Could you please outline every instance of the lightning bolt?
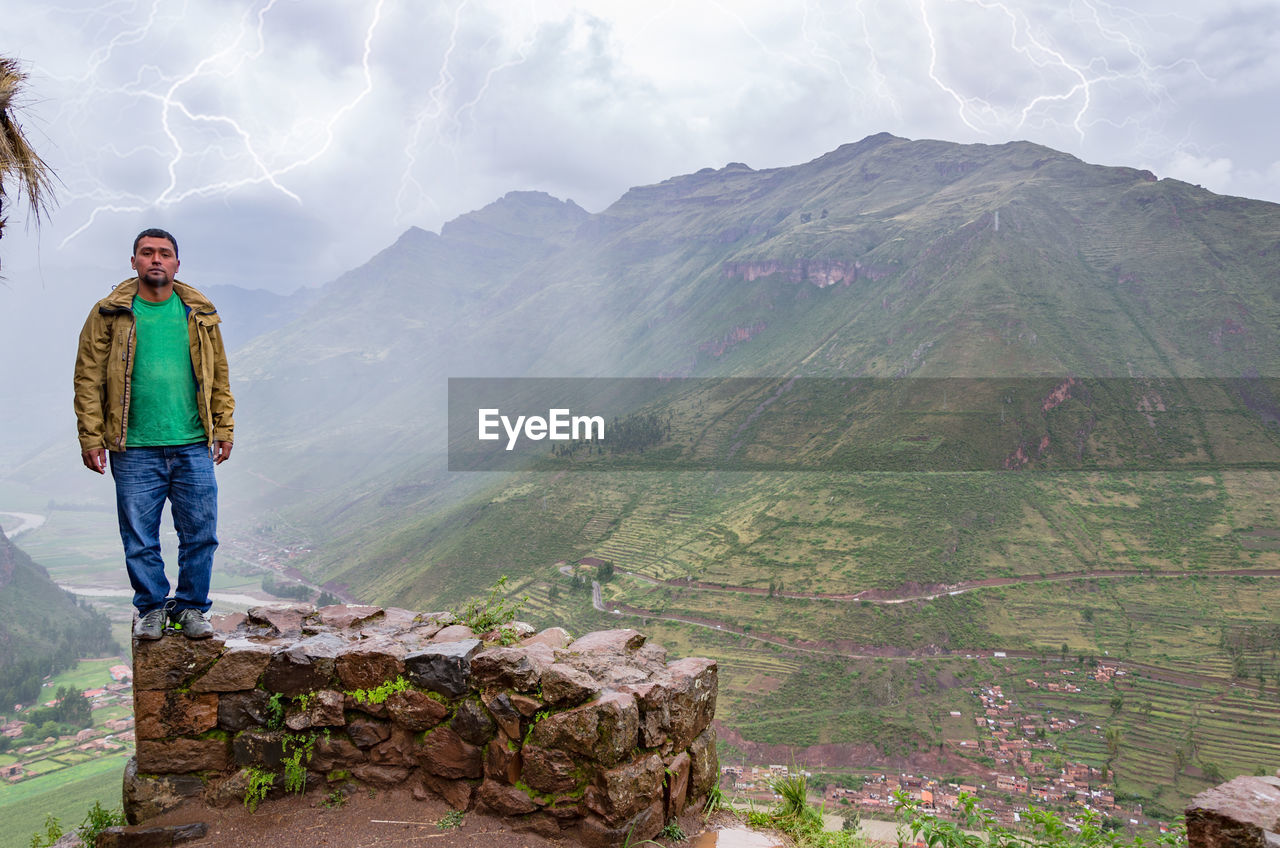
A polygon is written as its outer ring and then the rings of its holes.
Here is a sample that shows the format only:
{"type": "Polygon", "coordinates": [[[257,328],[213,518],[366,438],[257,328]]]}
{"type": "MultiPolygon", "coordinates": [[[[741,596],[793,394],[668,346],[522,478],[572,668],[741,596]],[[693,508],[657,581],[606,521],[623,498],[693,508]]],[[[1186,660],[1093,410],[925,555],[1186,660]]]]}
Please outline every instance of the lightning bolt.
{"type": "MultiPolygon", "coordinates": [[[[1070,84],[1059,84],[1051,90],[1029,97],[1019,106],[1001,107],[981,97],[963,94],[957,87],[944,79],[939,69],[938,39],[929,9],[930,0],[918,0],[918,18],[924,30],[929,50],[928,78],[955,102],[957,117],[970,129],[988,135],[994,130],[1017,131],[1038,122],[1042,125],[1061,124],[1052,118],[1050,107],[1056,104],[1071,105],[1071,118],[1066,124],[1083,142],[1087,128],[1094,122],[1087,119],[1092,106],[1095,87],[1124,80],[1137,82],[1152,100],[1169,100],[1168,92],[1155,80],[1156,73],[1186,63],[1208,80],[1194,60],[1183,59],[1173,65],[1156,65],[1151,62],[1142,46],[1120,30],[1104,23],[1100,8],[1103,4],[1085,0],[1069,8],[1076,22],[1089,23],[1104,41],[1118,46],[1131,58],[1136,71],[1114,70],[1105,57],[1095,56],[1084,62],[1074,61],[1046,37],[1036,33],[1026,15],[997,0],[946,0],[950,3],[961,3],[1003,16],[1009,31],[1009,47],[1035,69],[1057,71],[1071,80],[1070,84]]],[[[1114,18],[1121,13],[1107,7],[1114,18]]]]}
{"type": "Polygon", "coordinates": [[[867,71],[873,82],[873,91],[878,99],[888,102],[896,118],[901,118],[901,110],[898,103],[891,93],[886,75],[880,69],[879,58],[871,31],[868,17],[862,1],[858,0],[855,4],[854,9],[858,22],[863,44],[868,55],[867,66],[867,71]]]}
{"type": "MultiPolygon", "coordinates": [[[[424,203],[439,208],[415,174],[419,158],[439,146],[450,152],[457,165],[457,146],[468,115],[473,115],[476,108],[484,99],[496,77],[503,72],[525,64],[544,24],[537,19],[535,4],[531,1],[528,6],[536,23],[514,48],[514,57],[497,63],[487,69],[482,81],[472,96],[453,110],[449,110],[449,96],[456,88],[456,79],[451,67],[461,26],[462,13],[470,4],[470,0],[463,0],[454,12],[448,42],[437,73],[437,82],[427,93],[427,105],[418,111],[403,151],[406,162],[395,203],[397,223],[402,223],[424,203]],[[421,139],[428,124],[436,126],[436,133],[431,142],[424,145],[421,139]],[[416,194],[416,200],[411,201],[409,194],[416,194]]],[[[485,46],[495,40],[490,37],[485,46]]]]}
{"type": "MultiPolygon", "coordinates": [[[[712,127],[729,113],[744,87],[794,79],[798,89],[829,110],[831,94],[846,94],[844,116],[826,116],[825,130],[838,132],[872,118],[890,119],[907,134],[952,131],[995,137],[1025,131],[1079,145],[1119,128],[1156,148],[1190,149],[1191,139],[1168,139],[1151,119],[1178,106],[1165,83],[1180,64],[1209,79],[1191,58],[1164,63],[1154,34],[1170,23],[1200,27],[1200,21],[1165,13],[1137,12],[1108,0],[1072,0],[1051,8],[1019,0],[860,0],[791,0],[784,9],[741,6],[728,0],[662,1],[642,8],[530,0],[518,5],[490,0],[449,0],[428,22],[413,4],[376,1],[341,13],[359,15],[351,36],[331,24],[316,28],[322,39],[343,38],[342,82],[322,107],[288,103],[274,125],[259,117],[273,89],[241,94],[246,78],[276,68],[278,23],[297,7],[279,0],[240,0],[235,14],[192,0],[111,0],[88,10],[68,6],[39,8],[87,39],[74,74],[54,77],[71,90],[60,126],[85,139],[120,133],[102,131],[104,109],[131,113],[131,127],[155,139],[136,142],[103,140],[64,174],[75,217],[64,207],[61,248],[80,238],[107,215],[176,207],[191,200],[227,198],[250,189],[302,206],[315,201],[319,178],[362,107],[367,113],[381,77],[413,87],[414,70],[387,61],[375,66],[376,50],[417,49],[424,80],[392,108],[407,116],[398,137],[375,140],[391,163],[390,175],[375,167],[371,175],[388,181],[388,223],[402,225],[413,217],[461,211],[432,196],[450,164],[459,172],[473,159],[464,143],[488,113],[481,105],[522,84],[514,70],[537,56],[539,70],[573,81],[590,63],[553,65],[557,56],[537,50],[548,28],[583,18],[626,37],[606,43],[599,58],[619,67],[620,95],[641,91],[634,104],[652,105],[651,93],[675,79],[672,111],[657,116],[672,123],[712,127]],[[701,100],[684,69],[704,66],[676,54],[670,33],[731,43],[725,55],[735,62],[746,51],[742,73],[711,77],[701,100]],[[995,35],[993,62],[1000,89],[958,71],[953,51],[973,25],[995,35]],[[395,29],[386,22],[392,8],[421,31],[395,29]],[[1137,108],[1109,117],[1117,98],[1136,101],[1137,108]],[[190,19],[208,21],[209,33],[188,34],[190,19]],[[179,39],[172,50],[154,51],[168,39],[179,39]]],[[[309,33],[299,39],[301,52],[325,48],[309,33]]]]}
{"type": "MultiPolygon", "coordinates": [[[[61,249],[91,227],[102,214],[134,212],[177,205],[193,197],[225,196],[245,187],[264,184],[300,205],[303,199],[281,182],[281,178],[322,158],[333,146],[336,128],[374,89],[371,63],[373,39],[382,16],[385,0],[376,0],[364,37],[361,64],[364,84],[361,89],[328,117],[319,133],[320,142],[308,155],[295,157],[281,164],[270,164],[252,133],[231,115],[196,111],[183,98],[183,90],[194,82],[212,76],[230,78],[240,72],[248,62],[261,57],[266,47],[264,32],[266,18],[280,0],[268,0],[255,12],[251,9],[241,16],[238,31],[226,46],[196,62],[188,72],[169,78],[154,66],[143,66],[132,84],[111,92],[158,104],[162,131],[170,146],[167,152],[153,146],[140,146],[124,152],[110,145],[107,149],[122,160],[135,153],[144,152],[165,156],[168,182],[159,192],[149,195],[111,191],[110,196],[118,198],[122,195],[132,203],[101,202],[89,212],[86,219],[60,242],[61,249]],[[177,123],[182,120],[189,126],[212,126],[226,129],[238,142],[232,158],[244,163],[246,174],[232,179],[210,181],[183,188],[179,169],[198,154],[188,149],[177,123]],[[153,74],[164,86],[162,91],[150,90],[145,79],[153,74]]],[[[80,82],[87,84],[118,49],[144,41],[159,19],[159,0],[151,5],[146,21],[117,35],[90,56],[88,70],[80,82]]],[[[92,199],[108,193],[100,188],[90,192],[77,192],[73,196],[92,199]]],[[[212,146],[198,152],[202,155],[211,152],[212,146]]]]}
{"type": "Polygon", "coordinates": [[[450,67],[452,56],[456,48],[462,13],[471,1],[463,0],[454,11],[448,42],[439,68],[437,82],[427,93],[429,105],[418,112],[404,150],[407,163],[401,179],[401,186],[395,201],[397,222],[404,219],[408,202],[407,195],[412,191],[435,206],[414,174],[422,132],[427,122],[437,120],[446,110],[445,96],[454,83],[454,76],[450,67]]]}

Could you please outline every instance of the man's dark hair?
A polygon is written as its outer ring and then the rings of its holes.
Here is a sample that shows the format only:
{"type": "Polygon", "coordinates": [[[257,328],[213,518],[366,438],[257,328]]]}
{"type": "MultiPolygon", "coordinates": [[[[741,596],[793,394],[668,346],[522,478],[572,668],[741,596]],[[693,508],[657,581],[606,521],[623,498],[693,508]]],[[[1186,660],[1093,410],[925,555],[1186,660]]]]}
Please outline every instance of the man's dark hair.
{"type": "Polygon", "coordinates": [[[139,243],[144,238],[161,238],[170,241],[173,246],[175,257],[178,258],[178,246],[175,237],[167,231],[157,228],[148,228],[139,233],[136,237],[133,244],[133,254],[136,255],[139,243]]]}

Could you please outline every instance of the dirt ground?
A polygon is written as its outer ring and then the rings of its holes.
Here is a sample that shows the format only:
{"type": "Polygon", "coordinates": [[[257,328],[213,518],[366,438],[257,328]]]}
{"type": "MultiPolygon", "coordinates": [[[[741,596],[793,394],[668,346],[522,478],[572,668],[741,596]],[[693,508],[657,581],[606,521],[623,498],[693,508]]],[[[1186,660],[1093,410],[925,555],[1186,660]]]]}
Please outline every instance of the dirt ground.
{"type": "MultiPolygon", "coordinates": [[[[204,822],[208,827],[207,837],[180,844],[194,848],[365,848],[395,848],[412,846],[426,848],[575,848],[580,844],[571,838],[549,839],[535,834],[516,832],[502,819],[468,811],[458,827],[443,829],[440,822],[452,809],[440,799],[416,800],[407,790],[358,791],[338,807],[325,807],[326,796],[318,792],[266,801],[252,814],[240,804],[217,810],[200,805],[188,805],[146,822],[146,826],[204,822]]],[[[699,815],[686,815],[679,823],[690,838],[705,828],[699,815]]]]}

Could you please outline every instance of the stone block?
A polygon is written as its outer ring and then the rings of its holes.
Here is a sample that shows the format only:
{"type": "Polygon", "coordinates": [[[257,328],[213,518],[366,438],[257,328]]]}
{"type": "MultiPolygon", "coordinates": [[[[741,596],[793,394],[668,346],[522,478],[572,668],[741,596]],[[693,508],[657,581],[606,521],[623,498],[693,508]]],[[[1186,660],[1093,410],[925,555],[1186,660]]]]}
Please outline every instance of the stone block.
{"type": "Polygon", "coordinates": [[[718,690],[718,666],[714,660],[699,658],[687,658],[669,664],[660,679],[667,691],[666,695],[670,742],[672,750],[682,750],[709,726],[714,714],[718,690]]]}
{"type": "Polygon", "coordinates": [[[233,760],[236,766],[243,767],[261,765],[271,769],[277,769],[281,767],[285,755],[283,746],[286,733],[282,730],[270,731],[259,729],[251,729],[237,734],[232,741],[233,760]]]}
{"type": "Polygon", "coordinates": [[[288,638],[296,638],[302,635],[303,625],[307,617],[315,613],[315,607],[309,604],[292,604],[263,606],[250,608],[247,612],[248,617],[247,626],[265,630],[270,635],[288,638]]]}
{"type": "Polygon", "coordinates": [[[224,643],[216,637],[202,640],[193,640],[174,635],[168,635],[162,639],[151,641],[134,640],[133,653],[134,691],[151,690],[169,690],[189,688],[195,679],[206,671],[220,658],[224,643]]]}
{"type": "Polygon", "coordinates": [[[382,618],[373,620],[362,625],[360,632],[364,636],[411,633],[418,634],[427,630],[433,634],[445,626],[455,622],[454,616],[447,612],[423,613],[396,607],[386,607],[382,618]]]}
{"type": "Polygon", "coordinates": [[[545,718],[533,726],[531,739],[534,744],[544,748],[557,748],[591,758],[606,766],[616,765],[639,742],[639,712],[634,695],[622,692],[606,692],[598,700],[545,718]]]}
{"type": "Polygon", "coordinates": [[[253,690],[245,692],[225,693],[219,697],[218,710],[218,728],[234,732],[266,725],[270,715],[268,707],[270,696],[263,690],[253,690]]]}
{"type": "Polygon", "coordinates": [[[217,726],[218,722],[219,699],[216,694],[200,694],[176,691],[144,690],[135,693],[134,703],[135,717],[135,732],[137,739],[159,739],[176,736],[196,736],[217,726]]]}
{"type": "Polygon", "coordinates": [[[391,733],[391,727],[389,723],[372,719],[353,719],[346,727],[347,734],[351,741],[359,748],[368,749],[388,739],[391,733]]]}
{"type": "Polygon", "coordinates": [[[358,712],[378,718],[385,719],[389,717],[385,701],[374,702],[363,697],[358,697],[345,693],[344,710],[358,712]]]}
{"type": "Polygon", "coordinates": [[[636,651],[635,658],[643,667],[659,667],[665,665],[667,661],[667,652],[666,648],[656,643],[649,642],[636,651]]]}
{"type": "Polygon", "coordinates": [[[471,660],[482,647],[478,639],[468,638],[461,641],[443,642],[406,655],[404,661],[406,674],[411,682],[428,690],[450,697],[461,697],[471,690],[471,660]]]}
{"type": "Polygon", "coordinates": [[[418,760],[427,772],[441,777],[453,779],[478,778],[483,776],[484,749],[466,742],[449,726],[441,726],[425,735],[418,748],[418,760]]]}
{"type": "Polygon", "coordinates": [[[126,764],[123,776],[123,809],[127,823],[135,824],[155,817],[201,795],[205,787],[199,776],[184,774],[168,774],[160,775],[139,773],[136,757],[131,757],[126,764]]]}
{"type": "Polygon", "coordinates": [[[445,704],[418,690],[407,690],[390,695],[386,701],[387,710],[393,722],[412,731],[424,731],[435,727],[448,715],[449,709],[445,704]]]}
{"type": "Polygon", "coordinates": [[[452,623],[442,627],[433,634],[430,640],[434,643],[447,643],[472,640],[477,638],[477,634],[469,627],[461,624],[452,623]]]}
{"type": "Polygon", "coordinates": [[[454,716],[450,722],[450,726],[466,741],[474,745],[482,745],[492,738],[497,730],[494,720],[480,703],[468,698],[457,705],[454,716]]]}
{"type": "Polygon", "coordinates": [[[155,740],[138,739],[136,745],[136,755],[139,772],[158,774],[181,774],[206,771],[223,771],[231,765],[231,741],[222,734],[205,738],[179,738],[155,740]]]}
{"type": "Polygon", "coordinates": [[[380,764],[368,762],[357,764],[350,769],[353,778],[376,787],[389,788],[402,786],[411,774],[411,769],[406,767],[380,764]]]}
{"type": "Polygon", "coordinates": [[[222,654],[209,669],[191,684],[192,692],[234,692],[255,689],[273,651],[270,646],[252,642],[246,639],[231,639],[226,642],[222,654]]]}
{"type": "MultiPolygon", "coordinates": [[[[428,792],[443,799],[455,809],[460,810],[468,810],[473,802],[476,787],[473,782],[465,780],[456,780],[444,778],[420,771],[421,780],[419,785],[424,793],[428,792]]],[[[420,800],[425,800],[425,794],[419,796],[419,787],[415,787],[414,794],[420,800]]]]}
{"type": "Polygon", "coordinates": [[[335,662],[337,675],[346,690],[373,690],[385,682],[394,680],[405,673],[404,658],[407,652],[402,646],[388,638],[378,638],[349,644],[340,651],[335,662]]]}
{"type": "Polygon", "coordinates": [[[639,659],[638,652],[627,655],[602,653],[593,653],[583,654],[561,651],[556,653],[557,661],[575,668],[591,677],[601,689],[618,688],[631,684],[639,684],[650,680],[654,674],[662,670],[664,666],[660,663],[647,663],[639,659]]]}
{"type": "Polygon", "coordinates": [[[666,782],[667,818],[682,816],[687,806],[688,800],[692,761],[687,752],[681,752],[670,761],[666,767],[667,778],[666,782]]]}
{"type": "Polygon", "coordinates": [[[537,803],[525,792],[513,786],[486,779],[480,786],[476,794],[477,806],[483,811],[488,811],[500,816],[515,816],[533,812],[538,809],[537,803]]]}
{"type": "Polygon", "coordinates": [[[472,661],[472,674],[477,685],[490,687],[510,689],[526,693],[536,691],[540,683],[541,671],[550,664],[544,661],[544,651],[538,650],[541,646],[528,647],[522,646],[490,648],[476,654],[472,661]]]}
{"type": "Polygon", "coordinates": [[[522,768],[522,751],[517,747],[513,748],[513,743],[503,734],[492,740],[484,747],[484,773],[486,777],[506,783],[515,784],[521,780],[522,768]]]}
{"type": "Polygon", "coordinates": [[[551,627],[537,633],[522,640],[522,644],[527,645],[540,644],[556,650],[566,648],[572,641],[567,630],[561,627],[551,627]]]}
{"type": "Polygon", "coordinates": [[[320,736],[315,739],[310,768],[318,772],[325,773],[346,768],[353,764],[367,761],[367,754],[347,739],[332,735],[328,737],[320,736]]]}
{"type": "Polygon", "coordinates": [[[511,818],[511,826],[514,833],[534,833],[545,838],[559,840],[561,833],[561,827],[560,820],[542,811],[511,818]]]}
{"type": "Polygon", "coordinates": [[[270,658],[263,676],[264,687],[269,691],[295,697],[320,689],[332,688],[336,682],[336,657],[345,644],[341,638],[332,634],[320,634],[276,650],[270,658]]]}
{"type": "Polygon", "coordinates": [[[285,719],[285,727],[295,731],[301,731],[316,727],[340,727],[347,724],[344,709],[345,697],[343,693],[333,690],[320,690],[309,694],[305,701],[305,707],[295,707],[285,719]]]}
{"type": "Polygon", "coordinates": [[[588,789],[585,798],[588,808],[601,816],[607,824],[616,825],[629,819],[654,802],[654,798],[663,799],[664,764],[658,755],[652,754],[600,773],[595,784],[588,789]]]}
{"type": "Polygon", "coordinates": [[[511,621],[480,634],[481,641],[490,642],[505,642],[522,641],[536,634],[536,629],[531,624],[521,621],[511,621]]]}
{"type": "Polygon", "coordinates": [[[490,714],[504,733],[511,738],[516,739],[523,737],[521,714],[515,707],[509,694],[505,692],[484,695],[484,704],[490,714]]]}
{"type": "Polygon", "coordinates": [[[399,766],[410,768],[417,765],[417,746],[414,734],[404,728],[392,726],[388,739],[370,748],[368,755],[369,762],[373,764],[399,766]]]}
{"type": "Polygon", "coordinates": [[[182,825],[154,826],[114,826],[103,829],[99,834],[94,844],[94,848],[166,848],[205,837],[207,833],[207,824],[200,822],[182,825]]]}
{"type": "Polygon", "coordinates": [[[639,727],[642,746],[648,748],[662,748],[669,751],[669,730],[671,726],[670,693],[668,688],[660,682],[651,681],[621,686],[620,691],[629,692],[636,697],[639,710],[639,727]]]}
{"type": "Polygon", "coordinates": [[[248,620],[246,613],[235,611],[211,615],[209,620],[216,634],[226,637],[231,637],[243,626],[247,624],[248,620]]]}
{"type": "Polygon", "coordinates": [[[529,786],[539,792],[550,795],[569,792],[579,788],[586,779],[585,771],[576,760],[564,751],[539,747],[531,744],[525,746],[520,752],[522,766],[519,778],[529,786]]]}
{"type": "Polygon", "coordinates": [[[717,785],[719,776],[718,756],[716,750],[716,736],[714,727],[708,727],[693,741],[688,750],[691,761],[690,783],[688,798],[693,801],[703,798],[717,785]]]}
{"type": "Polygon", "coordinates": [[[534,716],[546,706],[544,702],[534,697],[517,693],[510,693],[509,698],[512,705],[521,716],[525,718],[530,718],[534,716]]]}
{"type": "Polygon", "coordinates": [[[1280,844],[1280,777],[1246,777],[1239,777],[1194,796],[1186,808],[1185,815],[1189,848],[1274,848],[1280,844]]]}
{"type": "Polygon", "coordinates": [[[570,644],[567,649],[570,653],[589,654],[604,654],[623,655],[637,650],[644,645],[647,637],[633,629],[615,629],[617,630],[598,631],[584,635],[570,644]]]}
{"type": "Polygon", "coordinates": [[[554,663],[543,672],[541,680],[543,697],[551,704],[560,707],[569,707],[578,705],[596,696],[600,690],[600,684],[588,674],[566,663],[554,663]]]}
{"type": "Polygon", "coordinates": [[[358,628],[385,617],[385,613],[381,607],[368,605],[350,605],[338,604],[318,608],[315,617],[322,626],[340,630],[358,628]]]}
{"type": "Polygon", "coordinates": [[[620,825],[612,826],[601,817],[594,814],[585,815],[575,829],[577,840],[588,848],[613,848],[628,843],[633,844],[655,837],[664,826],[663,803],[660,799],[620,825]]]}

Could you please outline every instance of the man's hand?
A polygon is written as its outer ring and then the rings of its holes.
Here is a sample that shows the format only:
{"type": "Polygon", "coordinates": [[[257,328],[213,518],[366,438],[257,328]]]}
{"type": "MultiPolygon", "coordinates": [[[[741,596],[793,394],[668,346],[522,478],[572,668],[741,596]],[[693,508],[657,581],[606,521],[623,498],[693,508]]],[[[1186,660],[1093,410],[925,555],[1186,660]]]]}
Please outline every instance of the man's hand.
{"type": "Polygon", "coordinates": [[[214,452],[213,454],[215,465],[221,464],[224,461],[229,458],[233,447],[233,443],[226,441],[216,441],[214,444],[214,452]]]}
{"type": "Polygon", "coordinates": [[[107,461],[107,453],[106,449],[101,448],[87,450],[82,452],[82,460],[85,467],[100,474],[104,474],[106,469],[107,461]]]}

